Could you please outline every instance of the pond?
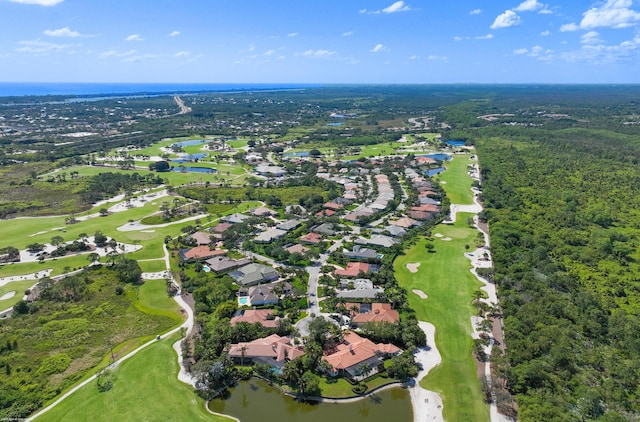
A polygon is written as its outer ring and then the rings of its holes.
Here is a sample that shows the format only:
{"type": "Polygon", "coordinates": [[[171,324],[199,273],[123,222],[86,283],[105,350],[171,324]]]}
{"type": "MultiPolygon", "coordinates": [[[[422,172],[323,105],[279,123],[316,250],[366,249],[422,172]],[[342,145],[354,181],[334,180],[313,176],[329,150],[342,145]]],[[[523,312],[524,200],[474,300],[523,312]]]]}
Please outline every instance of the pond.
{"type": "Polygon", "coordinates": [[[451,156],[447,154],[441,153],[434,153],[430,154],[416,154],[416,157],[425,157],[441,161],[447,161],[451,159],[451,156]]]}
{"type": "Polygon", "coordinates": [[[465,145],[465,141],[463,140],[449,140],[445,142],[447,143],[445,144],[456,147],[460,147],[465,145]]]}
{"type": "Polygon", "coordinates": [[[301,152],[286,153],[282,155],[285,157],[305,157],[309,156],[309,152],[304,151],[299,151],[301,152]]]}
{"type": "Polygon", "coordinates": [[[208,142],[210,142],[209,140],[201,139],[199,140],[191,140],[178,142],[174,144],[172,144],[172,146],[176,146],[183,147],[197,145],[208,142]]]}
{"type": "Polygon", "coordinates": [[[447,169],[444,167],[440,167],[436,168],[425,170],[421,173],[425,174],[430,177],[438,174],[445,171],[447,169]]]}
{"type": "Polygon", "coordinates": [[[277,389],[260,380],[252,380],[240,382],[237,387],[231,390],[230,395],[227,399],[217,399],[210,402],[209,407],[212,411],[237,417],[243,422],[298,422],[302,420],[307,422],[348,421],[386,422],[390,421],[399,422],[413,422],[413,412],[408,391],[401,388],[395,388],[374,394],[368,398],[351,403],[331,403],[315,404],[299,402],[292,398],[284,395],[277,389]]]}
{"type": "Polygon", "coordinates": [[[179,166],[181,167],[174,167],[173,170],[175,172],[182,172],[183,170],[187,172],[209,173],[212,174],[217,172],[217,170],[213,168],[201,167],[183,166],[179,166]]]}

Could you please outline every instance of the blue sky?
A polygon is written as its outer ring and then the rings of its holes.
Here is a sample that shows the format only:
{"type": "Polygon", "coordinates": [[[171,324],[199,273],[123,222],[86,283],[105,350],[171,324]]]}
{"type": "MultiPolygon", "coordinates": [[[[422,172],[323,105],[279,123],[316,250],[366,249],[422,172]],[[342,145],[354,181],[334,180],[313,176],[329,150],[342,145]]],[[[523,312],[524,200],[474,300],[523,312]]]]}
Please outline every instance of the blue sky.
{"type": "Polygon", "coordinates": [[[0,0],[0,82],[148,82],[281,83],[640,83],[640,4],[631,0],[584,1],[580,0],[452,0],[297,0],[140,0],[118,1],[94,0],[0,0]]]}

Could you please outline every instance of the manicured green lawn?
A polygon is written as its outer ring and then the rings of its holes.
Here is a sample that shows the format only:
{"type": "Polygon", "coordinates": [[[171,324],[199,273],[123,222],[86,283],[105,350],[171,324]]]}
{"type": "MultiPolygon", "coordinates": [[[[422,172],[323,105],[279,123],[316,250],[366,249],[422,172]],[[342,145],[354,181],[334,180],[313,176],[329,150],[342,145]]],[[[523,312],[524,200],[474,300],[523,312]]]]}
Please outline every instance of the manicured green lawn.
{"type": "Polygon", "coordinates": [[[113,373],[113,386],[111,390],[102,393],[98,391],[96,380],[83,387],[37,420],[42,421],[129,421],[227,421],[228,419],[212,415],[206,410],[204,401],[195,394],[192,387],[177,380],[178,368],[177,357],[171,345],[180,338],[177,334],[163,339],[151,345],[117,367],[113,373]]]}
{"type": "Polygon", "coordinates": [[[183,320],[181,309],[175,300],[167,295],[166,288],[166,283],[164,279],[155,279],[153,280],[146,280],[139,288],[138,301],[134,304],[139,310],[148,314],[166,316],[175,320],[177,324],[183,320]]]}
{"type": "Polygon", "coordinates": [[[446,182],[445,189],[452,204],[473,204],[473,194],[471,190],[472,181],[467,172],[467,165],[473,162],[469,158],[470,154],[458,154],[452,155],[452,159],[444,164],[447,170],[437,176],[440,181],[446,182]]]}
{"type": "Polygon", "coordinates": [[[139,261],[138,263],[141,268],[143,272],[158,272],[163,271],[166,269],[166,265],[164,259],[158,259],[160,260],[144,261],[139,261]]]}
{"type": "Polygon", "coordinates": [[[436,346],[442,357],[442,364],[431,371],[420,384],[425,388],[438,392],[442,397],[444,406],[443,413],[445,420],[456,421],[462,420],[489,421],[489,407],[484,404],[479,382],[476,373],[476,366],[472,356],[471,319],[474,314],[474,309],[471,303],[474,291],[480,288],[480,284],[470,272],[470,261],[464,256],[465,244],[472,244],[477,231],[466,226],[466,218],[472,214],[461,214],[454,225],[438,225],[432,233],[441,233],[443,237],[434,237],[435,253],[428,253],[425,247],[426,240],[422,239],[394,262],[395,273],[401,286],[408,290],[409,305],[414,309],[419,320],[431,322],[436,326],[436,346]],[[417,273],[412,273],[407,270],[406,263],[421,263],[417,273]],[[420,289],[429,296],[425,301],[412,292],[412,289],[420,289]],[[441,240],[449,236],[451,241],[441,240]]]}
{"type": "Polygon", "coordinates": [[[11,292],[15,292],[14,296],[6,299],[0,300],[0,311],[7,309],[13,306],[23,298],[25,290],[30,289],[35,283],[36,285],[37,280],[17,280],[19,281],[14,281],[0,287],[0,298],[6,294],[11,292]]]}

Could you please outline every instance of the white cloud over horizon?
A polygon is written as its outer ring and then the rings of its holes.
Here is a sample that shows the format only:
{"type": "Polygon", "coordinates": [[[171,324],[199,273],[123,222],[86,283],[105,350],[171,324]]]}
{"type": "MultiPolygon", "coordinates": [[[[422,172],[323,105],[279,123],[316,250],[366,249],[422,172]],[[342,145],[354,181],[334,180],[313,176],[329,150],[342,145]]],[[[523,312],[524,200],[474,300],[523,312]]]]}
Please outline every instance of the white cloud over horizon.
{"type": "Polygon", "coordinates": [[[315,58],[327,58],[336,54],[336,51],[318,49],[320,50],[314,50],[310,49],[305,51],[299,55],[306,57],[315,58]]]}
{"type": "Polygon", "coordinates": [[[59,52],[73,47],[77,47],[77,45],[65,44],[59,44],[41,41],[36,39],[37,40],[29,40],[21,41],[17,44],[21,45],[21,47],[16,48],[16,51],[26,53],[43,54],[55,52],[59,52]]]}
{"type": "Polygon", "coordinates": [[[140,34],[131,34],[125,38],[125,41],[142,41],[144,40],[141,36],[140,34]]]}

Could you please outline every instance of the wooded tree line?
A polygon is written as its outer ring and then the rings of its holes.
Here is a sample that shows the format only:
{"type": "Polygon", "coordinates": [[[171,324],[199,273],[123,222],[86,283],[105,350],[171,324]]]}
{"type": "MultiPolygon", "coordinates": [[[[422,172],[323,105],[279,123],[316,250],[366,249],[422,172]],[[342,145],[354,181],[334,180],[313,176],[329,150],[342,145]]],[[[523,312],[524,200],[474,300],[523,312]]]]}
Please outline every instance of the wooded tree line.
{"type": "Polygon", "coordinates": [[[485,210],[481,216],[489,221],[496,282],[505,318],[505,334],[509,366],[500,368],[519,405],[519,419],[524,421],[613,420],[633,420],[640,417],[640,342],[638,338],[640,306],[640,270],[638,249],[640,221],[640,144],[634,138],[605,130],[568,129],[553,132],[542,129],[501,127],[475,133],[481,167],[485,210]],[[491,136],[500,131],[508,136],[491,136]]]}

